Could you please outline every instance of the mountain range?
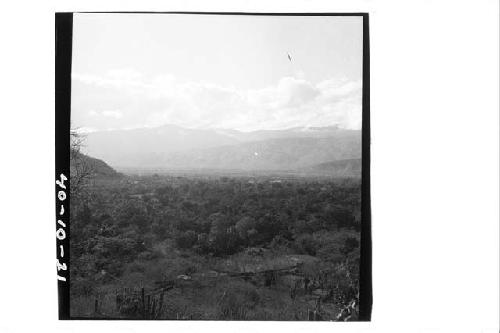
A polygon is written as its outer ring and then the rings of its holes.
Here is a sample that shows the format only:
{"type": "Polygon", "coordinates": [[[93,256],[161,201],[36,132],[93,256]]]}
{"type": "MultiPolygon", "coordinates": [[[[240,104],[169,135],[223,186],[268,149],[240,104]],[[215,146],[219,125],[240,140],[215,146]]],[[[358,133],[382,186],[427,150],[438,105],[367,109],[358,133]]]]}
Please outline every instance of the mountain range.
{"type": "Polygon", "coordinates": [[[221,129],[189,129],[173,125],[166,125],[162,127],[94,132],[87,135],[83,149],[86,154],[105,161],[114,168],[181,170],[213,169],[222,170],[242,170],[246,171],[259,170],[299,170],[303,172],[329,172],[353,175],[360,174],[361,144],[361,131],[343,129],[336,127],[298,127],[281,130],[264,130],[249,132],[221,129]]]}

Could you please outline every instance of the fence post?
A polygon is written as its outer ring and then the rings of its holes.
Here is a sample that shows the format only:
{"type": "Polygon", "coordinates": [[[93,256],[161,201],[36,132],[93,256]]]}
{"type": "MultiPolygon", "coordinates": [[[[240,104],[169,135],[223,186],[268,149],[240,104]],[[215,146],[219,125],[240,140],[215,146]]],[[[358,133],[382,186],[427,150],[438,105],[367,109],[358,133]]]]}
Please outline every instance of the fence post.
{"type": "Polygon", "coordinates": [[[160,315],[163,307],[164,297],[164,293],[165,293],[163,289],[162,292],[160,296],[158,310],[157,318],[160,315]]]}
{"type": "Polygon", "coordinates": [[[145,318],[145,300],[144,287],[142,287],[141,290],[141,295],[142,311],[141,310],[143,319],[145,318]]]}
{"type": "Polygon", "coordinates": [[[151,304],[151,295],[149,295],[147,296],[146,309],[146,315],[147,319],[149,319],[151,304]]]}
{"type": "Polygon", "coordinates": [[[156,317],[156,312],[155,314],[156,306],[156,299],[157,298],[153,297],[151,310],[151,314],[150,318],[155,319],[156,317]]]}
{"type": "Polygon", "coordinates": [[[314,317],[314,315],[312,311],[308,309],[308,321],[313,321],[314,319],[313,315],[314,317]]]}
{"type": "Polygon", "coordinates": [[[121,295],[117,289],[115,292],[115,303],[116,311],[120,311],[121,306],[123,301],[124,301],[125,297],[122,293],[121,295]]]}

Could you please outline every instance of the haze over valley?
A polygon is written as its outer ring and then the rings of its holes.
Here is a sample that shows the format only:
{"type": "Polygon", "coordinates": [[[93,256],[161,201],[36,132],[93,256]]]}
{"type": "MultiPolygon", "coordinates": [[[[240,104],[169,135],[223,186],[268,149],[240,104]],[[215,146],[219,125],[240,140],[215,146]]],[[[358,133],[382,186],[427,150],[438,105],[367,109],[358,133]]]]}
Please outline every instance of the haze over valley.
{"type": "Polygon", "coordinates": [[[159,127],[122,130],[102,131],[87,134],[83,151],[87,155],[101,159],[118,170],[147,170],[153,169],[162,171],[175,170],[231,170],[254,171],[298,171],[302,173],[330,173],[337,176],[360,176],[361,134],[359,130],[348,130],[335,127],[298,127],[282,130],[265,130],[246,132],[235,130],[189,129],[174,125],[165,125],[159,127]]]}

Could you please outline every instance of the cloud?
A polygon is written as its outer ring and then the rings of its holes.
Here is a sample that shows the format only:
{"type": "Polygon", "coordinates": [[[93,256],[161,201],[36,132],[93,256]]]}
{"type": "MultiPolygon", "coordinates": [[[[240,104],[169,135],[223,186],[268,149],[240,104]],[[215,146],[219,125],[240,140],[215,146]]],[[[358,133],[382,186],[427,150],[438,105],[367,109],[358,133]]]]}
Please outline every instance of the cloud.
{"type": "Polygon", "coordinates": [[[300,106],[306,104],[315,98],[320,93],[318,89],[308,82],[304,80],[291,77],[284,77],[279,81],[277,85],[258,90],[252,90],[248,92],[248,102],[257,107],[261,107],[273,109],[280,109],[300,106]]]}
{"type": "Polygon", "coordinates": [[[120,111],[114,110],[105,110],[101,112],[102,115],[106,117],[110,117],[112,118],[119,119],[123,117],[123,115],[120,111]]]}
{"type": "Polygon", "coordinates": [[[345,128],[359,129],[361,125],[361,81],[352,81],[334,78],[314,84],[302,78],[294,77],[284,77],[274,85],[257,89],[244,90],[231,87],[225,87],[205,82],[188,82],[182,81],[169,74],[159,75],[148,80],[138,72],[129,69],[112,70],[101,76],[86,74],[73,73],[72,119],[76,126],[99,129],[140,127],[173,124],[193,128],[230,128],[242,130],[275,129],[299,126],[326,126],[335,125],[345,128]]]}
{"type": "Polygon", "coordinates": [[[103,111],[90,110],[88,113],[89,116],[94,117],[105,117],[117,119],[121,119],[123,116],[122,112],[121,112],[117,110],[101,110],[103,111]]]}

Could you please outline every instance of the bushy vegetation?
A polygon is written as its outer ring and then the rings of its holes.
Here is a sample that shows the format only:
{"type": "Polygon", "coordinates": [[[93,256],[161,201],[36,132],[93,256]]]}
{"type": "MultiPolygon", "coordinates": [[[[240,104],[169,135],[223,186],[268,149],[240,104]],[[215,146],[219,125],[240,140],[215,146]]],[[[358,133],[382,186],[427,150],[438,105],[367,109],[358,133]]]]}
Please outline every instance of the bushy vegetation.
{"type": "MultiPolygon", "coordinates": [[[[291,254],[313,256],[319,262],[311,276],[329,273],[336,276],[331,287],[347,298],[355,297],[359,260],[360,202],[360,181],[355,179],[327,179],[268,177],[181,177],[152,175],[141,177],[126,177],[119,179],[95,180],[84,194],[71,201],[71,292],[74,299],[96,295],[112,288],[152,284],[158,281],[215,270],[223,260],[230,260],[251,248],[263,249],[275,257],[291,254]]],[[[237,282],[232,278],[223,295],[212,295],[217,301],[211,300],[210,310],[201,311],[210,319],[278,319],[268,307],[262,290],[247,282],[237,282]]],[[[179,313],[181,305],[180,301],[171,305],[179,313]]],[[[188,302],[187,292],[181,284],[185,295],[183,302],[188,302]]],[[[190,288],[201,282],[191,281],[190,288]]],[[[204,286],[196,285],[200,293],[204,286]]]]}

